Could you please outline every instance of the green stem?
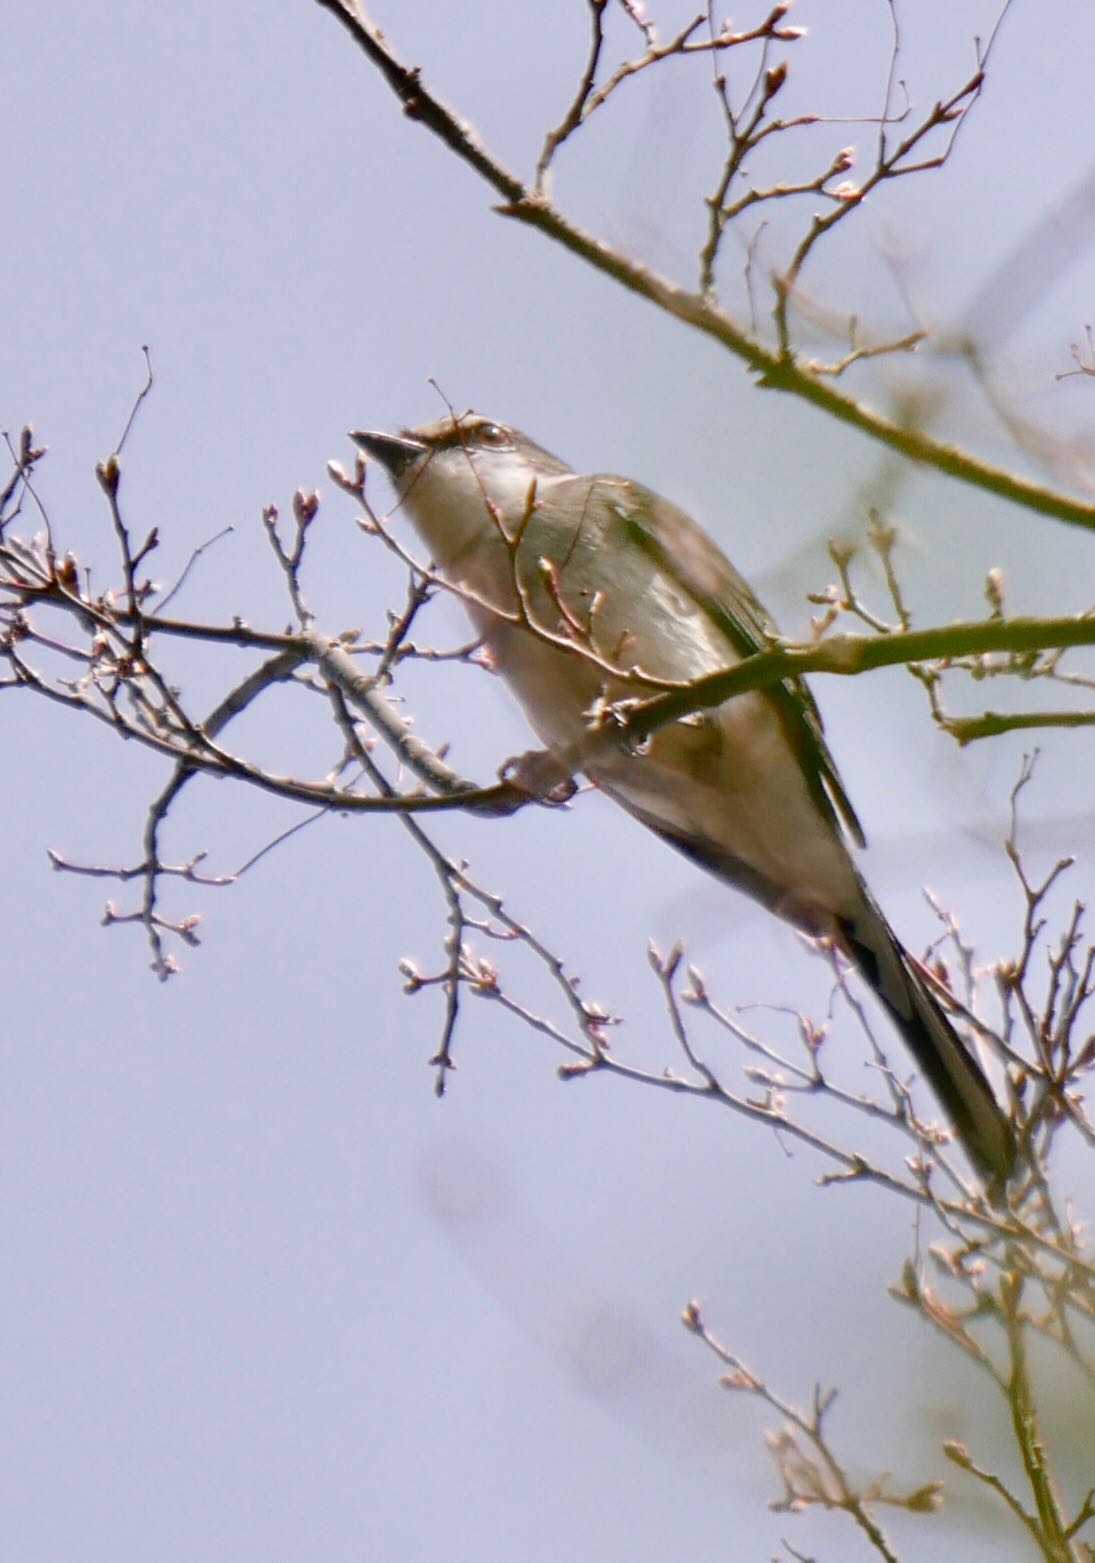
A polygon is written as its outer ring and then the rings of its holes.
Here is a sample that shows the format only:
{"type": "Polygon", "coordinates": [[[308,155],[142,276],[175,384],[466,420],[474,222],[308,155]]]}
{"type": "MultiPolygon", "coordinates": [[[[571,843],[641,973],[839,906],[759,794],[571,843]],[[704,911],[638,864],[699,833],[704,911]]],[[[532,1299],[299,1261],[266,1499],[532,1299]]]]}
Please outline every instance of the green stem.
{"type": "Polygon", "coordinates": [[[961,623],[922,630],[901,631],[879,636],[832,635],[815,645],[782,645],[754,654],[732,668],[708,676],[679,689],[660,694],[631,708],[624,726],[626,733],[639,741],[661,727],[695,711],[716,707],[734,696],[787,679],[817,673],[849,676],[886,666],[996,652],[1020,652],[1059,647],[1095,644],[1095,617],[1077,616],[1053,619],[1013,618],[961,623]]]}
{"type": "Polygon", "coordinates": [[[1075,1563],[1075,1554],[1068,1541],[1068,1530],[1037,1422],[1027,1362],[1021,1303],[1023,1281],[1017,1273],[1004,1277],[1001,1289],[1002,1311],[1009,1356],[1009,1371],[1005,1388],[1014,1433],[1036,1508],[1040,1531],[1039,1542],[1048,1563],[1075,1563]]]}

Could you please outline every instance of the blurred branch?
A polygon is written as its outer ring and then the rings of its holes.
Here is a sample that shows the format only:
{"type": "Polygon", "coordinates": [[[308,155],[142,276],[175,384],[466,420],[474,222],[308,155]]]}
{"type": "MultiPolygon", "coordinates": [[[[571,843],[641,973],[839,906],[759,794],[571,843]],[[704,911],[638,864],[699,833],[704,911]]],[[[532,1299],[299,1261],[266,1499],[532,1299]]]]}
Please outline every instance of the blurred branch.
{"type": "Polygon", "coordinates": [[[1010,731],[1059,727],[1072,728],[1095,724],[1095,711],[1043,711],[1011,714],[987,711],[976,717],[943,716],[938,724],[961,745],[985,738],[995,737],[1010,731]]]}
{"type": "Polygon", "coordinates": [[[896,1492],[889,1486],[889,1473],[882,1472],[864,1485],[852,1479],[845,1463],[836,1453],[826,1429],[826,1418],[837,1394],[815,1387],[809,1413],[791,1404],[743,1364],[742,1360],[712,1334],[704,1321],[699,1304],[693,1300],[682,1311],[682,1322],[688,1331],[699,1338],[726,1369],[718,1381],[727,1390],[755,1398],[783,1418],[783,1426],[766,1440],[782,1483],[783,1495],[768,1506],[778,1511],[798,1512],[811,1506],[844,1513],[852,1520],[875,1552],[889,1563],[899,1563],[899,1554],[871,1511],[882,1504],[916,1513],[931,1513],[941,1504],[941,1482],[928,1482],[907,1493],[896,1492]]]}

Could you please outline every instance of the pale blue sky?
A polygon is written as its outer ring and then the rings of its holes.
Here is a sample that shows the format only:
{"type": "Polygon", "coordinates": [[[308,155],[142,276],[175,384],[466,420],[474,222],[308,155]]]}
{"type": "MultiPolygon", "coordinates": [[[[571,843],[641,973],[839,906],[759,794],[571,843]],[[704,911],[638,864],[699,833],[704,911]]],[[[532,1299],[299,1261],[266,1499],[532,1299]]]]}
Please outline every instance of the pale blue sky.
{"type": "MultiPolygon", "coordinates": [[[[90,862],[134,860],[159,763],[28,698],[5,695],[1,707],[7,800],[0,1117],[0,1557],[13,1563],[233,1563],[770,1557],[782,1536],[825,1558],[857,1555],[836,1524],[768,1514],[773,1486],[754,1409],[712,1387],[717,1367],[678,1325],[680,1307],[699,1295],[718,1331],[790,1398],[807,1398],[815,1378],[842,1386],[834,1432],[855,1469],[884,1465],[911,1482],[941,1473],[941,1437],[985,1438],[985,1390],[884,1295],[913,1239],[909,1213],[867,1189],[818,1191],[818,1165],[728,1115],[605,1079],[561,1086],[550,1047],[470,1001],[449,1097],[431,1094],[436,1004],[400,994],[399,957],[436,967],[445,923],[432,878],[393,822],[328,819],[298,836],[231,891],[176,891],[174,910],[203,912],[203,943],[166,987],[154,982],[138,932],[98,927],[105,886],[49,873],[46,846],[90,862]]],[[[789,629],[805,625],[804,591],[826,580],[825,536],[859,528],[879,453],[803,406],[756,392],[736,363],[490,210],[491,194],[403,115],[330,18],[306,0],[97,7],[66,1],[6,17],[3,428],[31,419],[52,451],[38,481],[58,535],[109,579],[109,523],[91,469],[115,445],[152,349],[157,382],[126,450],[124,492],[134,531],[159,526],[164,580],[222,526],[236,529],[202,564],[182,609],[280,627],[288,615],[258,516],[301,484],[325,491],[307,583],[323,627],[380,629],[400,583],[358,535],[324,463],[352,455],[344,431],[436,417],[435,390],[519,425],[578,466],[632,473],[690,508],[755,579],[789,629]]],[[[561,813],[530,810],[504,824],[445,819],[436,834],[585,973],[587,991],[630,1019],[620,1048],[655,1065],[673,1061],[644,946],[682,936],[726,1001],[824,1005],[826,980],[794,936],[698,874],[598,798],[561,813]]],[[[822,296],[907,326],[883,251],[898,252],[930,324],[958,321],[1008,248],[1082,175],[1089,159],[1093,13],[1072,3],[1024,4],[1007,21],[988,90],[949,169],[885,193],[811,277],[822,296]]],[[[990,955],[1015,946],[1019,901],[995,851],[1023,742],[959,751],[931,730],[917,693],[897,674],[820,689],[840,764],[874,844],[865,867],[880,899],[914,946],[934,932],[919,887],[931,883],[990,955]]],[[[570,95],[586,37],[582,5],[419,2],[375,8],[404,54],[523,171],[570,95]]],[[[661,268],[687,267],[716,126],[708,85],[667,77],[633,92],[559,167],[557,195],[586,222],[661,268]]],[[[1018,609],[1065,611],[1091,602],[1085,538],[941,483],[910,476],[897,491],[910,585],[939,617],[980,613],[983,571],[1003,566],[1018,609]]],[[[1021,411],[1064,431],[1087,427],[1095,386],[1055,380],[1092,309],[1090,251],[1020,324],[1005,377],[1021,411]]],[[[863,115],[878,105],[887,33],[881,0],[832,0],[795,10],[813,32],[800,102],[863,115]]],[[[415,680],[421,728],[484,779],[530,738],[500,685],[443,675],[415,680]]],[[[1079,846],[1073,893],[1093,899],[1090,736],[1049,736],[1030,809],[1037,864],[1079,846]]],[[[297,815],[225,784],[194,789],[172,823],[170,850],[229,870],[297,815]]],[[[908,5],[909,90],[924,105],[963,80],[992,6],[908,5]]],[[[263,758],[317,772],[331,755],[299,700],[249,730],[263,758]]],[[[1019,1558],[973,1509],[954,1511],[964,1560],[1019,1558]]],[[[1002,432],[974,403],[944,410],[944,428],[1000,456],[1002,432]]],[[[175,673],[199,705],[221,688],[214,659],[176,653],[175,673]]],[[[911,1559],[941,1545],[941,1521],[894,1525],[911,1559]]],[[[449,608],[438,636],[462,633],[449,608]]]]}

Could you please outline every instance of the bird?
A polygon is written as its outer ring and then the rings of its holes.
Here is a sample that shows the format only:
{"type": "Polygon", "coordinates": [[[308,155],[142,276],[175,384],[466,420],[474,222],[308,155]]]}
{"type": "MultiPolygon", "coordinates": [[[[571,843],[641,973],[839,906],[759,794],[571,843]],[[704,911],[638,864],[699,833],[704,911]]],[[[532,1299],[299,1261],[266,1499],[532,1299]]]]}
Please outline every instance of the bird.
{"type": "Polygon", "coordinates": [[[985,1188],[997,1197],[1017,1167],[1017,1138],[984,1073],[947,1016],[921,967],[901,944],[868,889],[851,851],[866,841],[826,743],[818,709],[805,682],[793,676],[657,728],[640,744],[605,742],[606,716],[629,701],[693,682],[771,647],[777,629],[755,594],[710,536],[683,510],[635,480],[611,474],[581,475],[523,433],[482,414],[454,414],[395,433],[358,429],[349,437],[384,469],[440,577],[457,593],[492,664],[509,685],[543,744],[664,841],[811,938],[831,941],[874,991],[937,1097],[985,1188]]]}

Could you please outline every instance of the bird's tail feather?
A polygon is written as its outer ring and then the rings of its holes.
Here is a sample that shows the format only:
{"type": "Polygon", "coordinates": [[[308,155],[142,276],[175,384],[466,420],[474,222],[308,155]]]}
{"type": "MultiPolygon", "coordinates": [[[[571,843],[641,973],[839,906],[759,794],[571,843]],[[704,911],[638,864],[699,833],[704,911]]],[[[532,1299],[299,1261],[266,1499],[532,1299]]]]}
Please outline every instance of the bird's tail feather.
{"type": "Polygon", "coordinates": [[[864,979],[875,990],[946,1113],[971,1161],[987,1179],[990,1191],[999,1192],[1016,1167],[1017,1149],[1013,1126],[1001,1108],[981,1068],[958,1035],[880,911],[864,892],[864,910],[854,919],[842,920],[840,927],[848,952],[864,979]]]}

